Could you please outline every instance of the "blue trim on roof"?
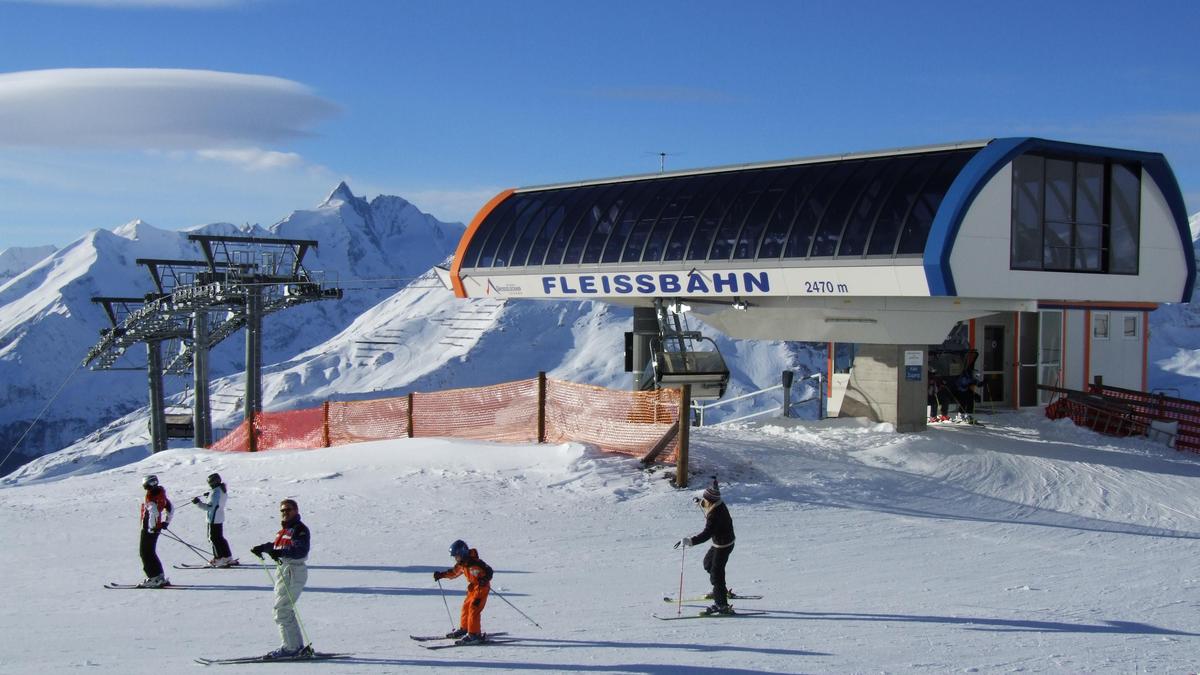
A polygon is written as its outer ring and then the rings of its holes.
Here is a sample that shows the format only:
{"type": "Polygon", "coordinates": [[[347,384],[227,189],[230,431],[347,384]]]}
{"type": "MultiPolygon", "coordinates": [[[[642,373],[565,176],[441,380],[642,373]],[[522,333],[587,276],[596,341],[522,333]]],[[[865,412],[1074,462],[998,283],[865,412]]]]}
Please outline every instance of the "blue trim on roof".
{"type": "Polygon", "coordinates": [[[924,254],[923,263],[932,296],[957,296],[949,261],[954,242],[968,208],[987,182],[1002,168],[1018,156],[1027,152],[1043,151],[1088,157],[1099,157],[1139,162],[1164,196],[1178,229],[1187,267],[1187,277],[1181,302],[1190,302],[1196,275],[1195,259],[1190,255],[1192,244],[1185,204],[1176,177],[1162,154],[1063,142],[1030,137],[996,138],[970,159],[951,185],[934,219],[924,254]]]}

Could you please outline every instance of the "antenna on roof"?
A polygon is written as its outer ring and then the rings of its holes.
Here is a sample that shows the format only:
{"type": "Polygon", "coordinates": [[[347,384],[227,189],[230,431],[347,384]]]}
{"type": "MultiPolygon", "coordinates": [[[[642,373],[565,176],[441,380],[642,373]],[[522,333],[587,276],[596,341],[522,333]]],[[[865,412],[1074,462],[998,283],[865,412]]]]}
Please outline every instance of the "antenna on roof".
{"type": "Polygon", "coordinates": [[[665,173],[665,161],[667,156],[676,156],[683,153],[663,151],[653,152],[649,151],[645,154],[654,155],[658,155],[660,164],[659,173],[665,173]]]}

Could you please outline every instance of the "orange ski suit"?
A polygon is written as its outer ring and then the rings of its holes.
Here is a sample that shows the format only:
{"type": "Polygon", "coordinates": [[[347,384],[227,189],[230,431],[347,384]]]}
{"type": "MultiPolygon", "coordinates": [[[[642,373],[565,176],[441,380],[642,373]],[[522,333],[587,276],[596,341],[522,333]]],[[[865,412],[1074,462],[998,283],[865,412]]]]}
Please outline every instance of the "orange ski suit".
{"type": "Polygon", "coordinates": [[[441,573],[441,578],[456,578],[464,574],[467,578],[467,593],[462,606],[459,626],[474,634],[481,634],[481,615],[486,603],[490,590],[490,583],[493,573],[492,568],[479,558],[476,549],[471,548],[466,557],[452,568],[441,573]]]}

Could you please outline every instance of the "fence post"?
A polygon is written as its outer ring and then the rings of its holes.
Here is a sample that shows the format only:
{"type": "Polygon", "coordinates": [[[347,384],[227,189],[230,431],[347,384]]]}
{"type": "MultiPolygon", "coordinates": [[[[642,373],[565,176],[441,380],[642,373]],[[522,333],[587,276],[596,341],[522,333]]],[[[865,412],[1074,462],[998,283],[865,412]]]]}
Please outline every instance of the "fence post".
{"type": "Polygon", "coordinates": [[[415,401],[414,393],[410,391],[407,395],[407,424],[408,438],[415,438],[414,424],[413,421],[414,417],[413,412],[415,401]]]}
{"type": "Polygon", "coordinates": [[[331,446],[329,426],[329,402],[325,401],[322,405],[323,415],[322,414],[323,437],[323,447],[327,448],[331,446]]]}
{"type": "Polygon", "coordinates": [[[783,400],[782,415],[785,419],[790,417],[791,403],[791,389],[793,384],[794,374],[793,370],[784,370],[782,373],[783,400]]]}
{"type": "Polygon", "coordinates": [[[546,373],[540,370],[537,377],[538,395],[537,439],[538,444],[545,443],[546,402],[546,373]]]}
{"type": "Polygon", "coordinates": [[[252,411],[248,421],[248,452],[256,452],[258,448],[257,445],[257,432],[256,425],[258,413],[257,411],[252,411]]]}
{"type": "Polygon", "coordinates": [[[679,428],[678,432],[679,440],[679,446],[677,457],[675,480],[675,488],[686,488],[688,484],[688,455],[691,420],[691,396],[689,384],[682,384],[680,388],[680,397],[678,418],[679,428]]]}

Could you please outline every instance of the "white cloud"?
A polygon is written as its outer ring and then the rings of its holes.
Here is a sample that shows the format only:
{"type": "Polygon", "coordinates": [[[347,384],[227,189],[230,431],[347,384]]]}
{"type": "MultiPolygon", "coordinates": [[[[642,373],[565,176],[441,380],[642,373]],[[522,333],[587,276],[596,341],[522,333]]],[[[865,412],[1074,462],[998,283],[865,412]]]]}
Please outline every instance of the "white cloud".
{"type": "Polygon", "coordinates": [[[288,152],[281,152],[256,148],[231,148],[227,149],[203,149],[196,152],[200,158],[228,163],[248,170],[255,171],[295,168],[304,166],[305,162],[299,154],[288,152]]]}
{"type": "Polygon", "coordinates": [[[338,107],[302,84],[276,77],[199,70],[102,68],[29,71],[0,74],[0,146],[30,146],[71,148],[102,147],[128,149],[199,150],[256,146],[312,135],[312,126],[338,113],[338,107]]]}

